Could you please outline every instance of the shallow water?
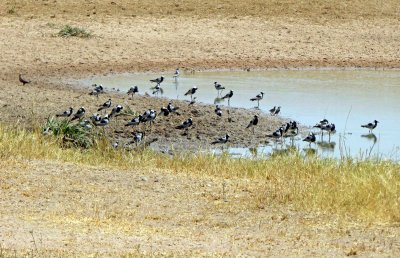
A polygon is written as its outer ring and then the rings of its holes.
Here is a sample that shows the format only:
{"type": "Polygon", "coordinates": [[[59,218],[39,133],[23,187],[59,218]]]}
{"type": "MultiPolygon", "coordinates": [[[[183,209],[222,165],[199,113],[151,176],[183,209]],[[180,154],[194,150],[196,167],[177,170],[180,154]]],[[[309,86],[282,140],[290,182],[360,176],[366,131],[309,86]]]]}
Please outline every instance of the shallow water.
{"type": "MultiPolygon", "coordinates": [[[[350,71],[332,70],[305,70],[287,71],[280,71],[232,72],[199,72],[192,74],[183,74],[176,80],[172,78],[172,74],[163,73],[166,78],[162,84],[163,94],[158,96],[175,99],[191,100],[183,94],[195,84],[199,89],[195,95],[198,102],[209,103],[214,103],[217,93],[214,87],[215,80],[227,88],[221,95],[225,94],[231,89],[235,92],[229,104],[234,107],[254,108],[258,103],[249,100],[261,91],[265,92],[264,99],[260,101],[260,109],[266,112],[274,106],[282,106],[280,116],[298,121],[302,126],[311,126],[325,118],[336,125],[336,134],[332,135],[329,142],[326,134],[322,140],[319,134],[316,139],[318,143],[310,146],[299,139],[305,135],[299,136],[293,145],[304,152],[316,153],[326,157],[335,157],[350,156],[358,158],[371,156],[398,160],[400,156],[400,132],[397,128],[400,123],[398,114],[400,110],[400,71],[354,70],[350,71]],[[359,126],[375,119],[379,121],[378,127],[370,135],[366,129],[359,126]]],[[[117,88],[124,92],[134,85],[138,85],[141,95],[145,92],[152,94],[150,87],[154,85],[148,81],[163,74],[143,74],[118,74],[103,76],[97,76],[80,80],[81,84],[88,85],[95,83],[99,83],[108,88],[117,88]]],[[[269,155],[273,150],[281,151],[287,148],[289,141],[284,144],[277,143],[255,149],[239,148],[229,149],[230,154],[242,156],[253,156],[256,151],[258,155],[269,155]]],[[[320,132],[319,130],[310,128],[310,131],[320,132]]],[[[221,105],[228,105],[225,100],[221,105]]]]}

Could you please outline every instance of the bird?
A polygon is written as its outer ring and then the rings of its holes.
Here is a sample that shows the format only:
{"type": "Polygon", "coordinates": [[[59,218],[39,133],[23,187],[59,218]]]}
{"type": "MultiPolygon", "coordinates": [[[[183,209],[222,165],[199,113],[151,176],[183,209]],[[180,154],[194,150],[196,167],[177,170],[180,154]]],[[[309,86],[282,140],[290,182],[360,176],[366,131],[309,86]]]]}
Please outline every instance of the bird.
{"type": "Polygon", "coordinates": [[[100,121],[95,123],[96,126],[105,126],[109,124],[110,120],[110,118],[111,116],[107,114],[106,116],[105,114],[105,118],[104,116],[100,121]]]}
{"type": "Polygon", "coordinates": [[[130,88],[127,93],[129,95],[127,96],[132,95],[132,98],[134,94],[139,92],[138,87],[139,86],[134,86],[130,88]]]}
{"type": "Polygon", "coordinates": [[[119,145],[119,141],[117,141],[112,144],[112,148],[117,149],[119,145]]]}
{"type": "Polygon", "coordinates": [[[330,143],[330,138],[331,134],[336,132],[335,129],[335,124],[331,123],[329,124],[322,125],[321,130],[323,131],[327,131],[329,136],[329,141],[330,143]]]}
{"type": "Polygon", "coordinates": [[[303,139],[303,141],[310,143],[309,144],[310,146],[312,142],[313,144],[316,140],[315,134],[312,132],[310,132],[308,136],[303,139]]]}
{"type": "Polygon", "coordinates": [[[258,115],[254,115],[254,116],[250,122],[249,123],[247,127],[245,128],[249,128],[252,127],[253,135],[254,133],[254,125],[255,127],[258,123],[259,122],[258,115]]]}
{"type": "Polygon", "coordinates": [[[366,125],[361,125],[361,127],[369,129],[369,133],[371,133],[373,129],[375,129],[377,125],[379,122],[380,121],[375,120],[371,123],[365,124],[366,125]]]}
{"type": "Polygon", "coordinates": [[[185,131],[183,135],[187,135],[188,128],[191,126],[192,126],[193,123],[192,118],[190,118],[186,120],[179,125],[174,128],[179,129],[185,129],[185,131]]]}
{"type": "Polygon", "coordinates": [[[319,128],[321,131],[321,137],[323,137],[323,130],[324,132],[323,127],[325,126],[330,123],[329,122],[326,118],[325,118],[321,120],[312,127],[317,128],[319,128]]]}
{"type": "Polygon", "coordinates": [[[279,114],[281,108],[282,107],[278,106],[275,111],[272,115],[275,116],[278,114],[279,114]]]}
{"type": "Polygon", "coordinates": [[[86,108],[82,107],[81,108],[80,107],[76,113],[75,113],[71,120],[72,121],[76,119],[79,119],[83,117],[85,113],[85,109],[86,108]]]}
{"type": "Polygon", "coordinates": [[[174,75],[173,73],[173,78],[175,78],[175,81],[180,75],[180,69],[178,68],[176,68],[174,75]]]}
{"type": "Polygon", "coordinates": [[[109,99],[101,105],[99,107],[97,111],[101,111],[101,110],[110,108],[112,104],[112,103],[111,99],[109,99]]]}
{"type": "Polygon", "coordinates": [[[131,133],[133,134],[133,141],[131,142],[136,143],[136,147],[144,138],[145,134],[145,132],[135,132],[131,133]]]}
{"type": "Polygon", "coordinates": [[[224,87],[220,84],[218,82],[214,82],[214,86],[218,93],[218,97],[220,95],[225,88],[226,87],[224,87]]]}
{"type": "Polygon", "coordinates": [[[139,121],[143,123],[150,122],[150,126],[151,126],[157,115],[157,112],[151,109],[150,109],[146,111],[145,111],[141,117],[139,121]]]}
{"type": "Polygon", "coordinates": [[[282,127],[278,128],[277,130],[271,134],[267,135],[267,137],[274,138],[274,139],[278,139],[283,137],[284,128],[282,127]]]}
{"type": "Polygon", "coordinates": [[[273,107],[273,108],[269,110],[271,116],[272,115],[273,116],[274,115],[276,110],[276,106],[273,107]]]}
{"type": "Polygon", "coordinates": [[[250,101],[257,101],[258,105],[257,103],[257,108],[259,108],[259,101],[263,99],[264,93],[262,92],[259,93],[261,94],[256,95],[256,97],[250,99],[250,101]]]}
{"type": "Polygon", "coordinates": [[[226,143],[229,139],[230,135],[229,134],[225,134],[225,136],[217,139],[218,140],[216,140],[210,143],[214,145],[215,144],[222,144],[226,143]]]}
{"type": "Polygon", "coordinates": [[[222,111],[219,105],[216,105],[216,107],[214,111],[217,116],[221,117],[222,115],[222,111]]]}
{"type": "Polygon", "coordinates": [[[115,107],[114,107],[109,115],[109,117],[111,117],[118,114],[123,110],[123,106],[119,104],[115,107]]]}
{"type": "Polygon", "coordinates": [[[101,119],[102,119],[100,115],[96,113],[95,113],[90,117],[90,121],[91,119],[92,123],[95,123],[101,121],[101,119]]]}
{"type": "Polygon", "coordinates": [[[56,114],[56,117],[69,117],[71,116],[73,112],[73,108],[71,107],[70,106],[69,110],[67,110],[61,113],[56,114]]]}
{"type": "Polygon", "coordinates": [[[159,96],[158,95],[158,93],[159,93],[163,94],[163,90],[160,86],[158,83],[155,87],[149,88],[153,90],[152,94],[155,95],[159,96]]]}
{"type": "Polygon", "coordinates": [[[150,82],[153,82],[157,84],[158,85],[159,85],[164,81],[164,77],[162,76],[160,77],[155,79],[151,79],[150,82]]]}
{"type": "Polygon", "coordinates": [[[127,126],[135,126],[139,124],[142,117],[142,115],[140,115],[138,116],[133,118],[126,124],[124,125],[127,126]]]}
{"type": "Polygon", "coordinates": [[[80,123],[80,126],[87,130],[88,130],[92,129],[92,126],[90,121],[86,119],[84,120],[80,123]]]}
{"type": "Polygon", "coordinates": [[[168,116],[170,112],[168,109],[168,108],[163,107],[161,108],[161,112],[164,116],[168,116]]]}
{"type": "Polygon", "coordinates": [[[100,93],[101,94],[104,93],[104,88],[101,84],[97,85],[98,84],[93,84],[92,86],[96,87],[88,94],[91,95],[98,97],[100,93]]]}
{"type": "Polygon", "coordinates": [[[175,113],[176,115],[180,115],[180,113],[176,111],[180,108],[178,107],[174,107],[170,101],[167,106],[168,111],[171,113],[175,113]]]}
{"type": "Polygon", "coordinates": [[[21,74],[19,74],[19,80],[23,85],[28,84],[32,81],[23,78],[21,74]]]}
{"type": "Polygon", "coordinates": [[[193,100],[193,94],[195,94],[198,88],[196,87],[198,86],[195,86],[193,87],[187,91],[184,95],[186,96],[189,95],[191,96],[191,100],[193,100]]]}
{"type": "Polygon", "coordinates": [[[227,97],[228,101],[228,107],[230,104],[230,100],[233,95],[233,91],[231,89],[229,93],[228,93],[223,97],[222,98],[222,99],[226,99],[227,97]]]}

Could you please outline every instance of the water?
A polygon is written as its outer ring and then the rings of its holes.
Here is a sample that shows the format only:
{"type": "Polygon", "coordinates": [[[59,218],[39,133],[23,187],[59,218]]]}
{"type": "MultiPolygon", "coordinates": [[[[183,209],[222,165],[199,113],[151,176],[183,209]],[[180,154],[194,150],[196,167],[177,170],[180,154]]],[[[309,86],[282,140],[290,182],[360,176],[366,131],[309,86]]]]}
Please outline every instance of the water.
{"type": "MultiPolygon", "coordinates": [[[[172,79],[172,72],[168,74],[164,73],[165,80],[161,85],[164,91],[162,97],[185,100],[191,99],[183,94],[194,85],[199,88],[195,95],[198,102],[213,104],[217,93],[214,87],[214,80],[227,88],[222,94],[226,94],[231,88],[235,93],[229,104],[234,107],[254,108],[257,104],[248,100],[254,97],[261,91],[265,92],[264,99],[260,101],[260,109],[266,112],[274,106],[282,106],[280,116],[296,120],[303,126],[312,126],[323,118],[327,118],[330,122],[335,123],[337,132],[331,138],[329,143],[327,135],[322,139],[317,135],[317,144],[310,147],[302,141],[297,141],[293,144],[300,149],[317,153],[326,157],[338,157],[342,156],[365,157],[370,155],[376,157],[399,160],[400,154],[400,132],[397,128],[400,124],[399,114],[400,108],[400,71],[393,70],[387,71],[363,70],[344,71],[336,70],[308,70],[284,71],[231,72],[199,72],[192,74],[182,74],[178,80],[172,79]],[[359,127],[375,119],[379,121],[378,127],[374,130],[374,134],[369,134],[367,129],[359,127]]],[[[145,92],[152,93],[150,80],[163,74],[143,74],[116,74],[105,76],[98,76],[82,80],[82,84],[100,83],[109,88],[117,88],[124,92],[134,85],[138,85],[141,95],[145,92]]],[[[280,151],[285,147],[279,145],[263,146],[257,149],[237,148],[228,150],[234,155],[252,156],[256,151],[258,155],[268,154],[274,149],[280,151]]],[[[310,129],[310,131],[318,132],[318,130],[310,129]]],[[[228,105],[224,101],[221,105],[228,105]]]]}

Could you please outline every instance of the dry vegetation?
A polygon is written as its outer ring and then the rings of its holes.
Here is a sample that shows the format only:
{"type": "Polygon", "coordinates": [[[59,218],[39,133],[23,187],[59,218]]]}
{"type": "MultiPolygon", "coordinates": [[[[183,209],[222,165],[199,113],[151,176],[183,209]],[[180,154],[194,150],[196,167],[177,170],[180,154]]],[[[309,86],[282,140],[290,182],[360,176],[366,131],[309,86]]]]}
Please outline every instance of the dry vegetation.
{"type": "MultiPolygon", "coordinates": [[[[83,91],[66,86],[62,81],[66,76],[79,77],[83,75],[121,71],[172,70],[178,66],[187,71],[218,68],[363,67],[400,68],[399,1],[294,1],[264,1],[260,0],[238,1],[139,1],[69,0],[61,1],[7,0],[0,3],[0,45],[2,65],[0,87],[1,122],[0,131],[0,256],[136,256],[140,255],[217,256],[333,256],[356,255],[397,257],[400,252],[399,234],[400,208],[400,167],[398,163],[375,160],[358,161],[349,159],[340,161],[305,158],[296,153],[265,160],[232,159],[207,155],[168,156],[146,151],[137,153],[111,149],[106,139],[98,138],[92,149],[60,148],[60,139],[43,136],[39,128],[46,117],[71,105],[93,107],[98,104],[83,91]],[[56,36],[67,24],[91,33],[90,38],[56,36]],[[33,82],[23,88],[18,83],[19,71],[33,82]],[[10,122],[15,126],[4,126],[10,122]]],[[[136,98],[134,107],[141,111],[145,104],[161,105],[158,100],[136,98]]],[[[111,96],[127,105],[126,96],[111,96]]]]}

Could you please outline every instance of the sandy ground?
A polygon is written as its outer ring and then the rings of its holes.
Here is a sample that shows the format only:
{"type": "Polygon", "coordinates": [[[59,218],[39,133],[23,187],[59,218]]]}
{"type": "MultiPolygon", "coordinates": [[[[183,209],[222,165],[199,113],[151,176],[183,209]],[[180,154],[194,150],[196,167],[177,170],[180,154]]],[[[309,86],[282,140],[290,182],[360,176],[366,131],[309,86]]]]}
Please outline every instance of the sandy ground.
{"type": "MultiPolygon", "coordinates": [[[[347,6],[342,4],[336,7],[321,5],[318,10],[299,7],[295,4],[287,6],[264,6],[263,1],[251,1],[251,9],[228,1],[221,4],[210,1],[204,6],[167,2],[169,10],[158,0],[152,6],[131,4],[127,1],[91,1],[83,6],[80,0],[53,1],[6,1],[0,4],[0,88],[1,122],[30,127],[40,124],[48,117],[71,106],[75,108],[86,106],[90,112],[110,97],[140,113],[150,107],[158,108],[167,104],[163,100],[136,96],[131,99],[124,95],[109,92],[97,99],[87,95],[88,90],[68,86],[60,82],[66,78],[76,78],[101,73],[154,71],[172,74],[175,68],[179,67],[186,72],[214,69],[306,69],[327,68],[348,69],[361,68],[384,69],[400,68],[399,4],[390,0],[379,8],[355,1],[347,6]],[[61,38],[56,35],[65,24],[80,26],[92,33],[92,38],[61,38]],[[17,81],[19,72],[32,81],[24,87],[17,81]]],[[[1,186],[0,257],[2,249],[38,252],[45,250],[59,252],[63,255],[83,254],[170,253],[186,255],[205,254],[260,256],[267,254],[274,256],[339,256],[350,255],[373,256],[395,256],[399,255],[398,228],[390,226],[372,225],[357,222],[340,225],[334,217],[315,213],[302,213],[283,206],[257,208],[242,200],[251,200],[251,191],[257,189],[258,182],[226,181],[234,186],[223,197],[221,193],[222,178],[190,178],[183,174],[170,174],[166,171],[116,171],[106,168],[84,167],[50,162],[22,161],[16,164],[2,164],[1,186]],[[127,223],[120,225],[113,225],[113,216],[121,216],[127,223]],[[37,242],[32,242],[31,230],[37,242]]],[[[253,116],[255,111],[231,110],[235,123],[226,123],[226,117],[211,124],[207,117],[213,114],[213,107],[206,107],[200,112],[188,107],[182,102],[177,102],[185,115],[159,120],[159,129],[151,132],[166,142],[177,142],[184,146],[189,142],[206,145],[225,130],[238,135],[253,116]],[[165,134],[168,128],[186,119],[191,115],[197,121],[189,137],[181,137],[178,130],[165,134]]],[[[265,134],[275,129],[283,120],[264,117],[254,137],[249,130],[233,140],[233,144],[252,146],[265,139],[265,134]]],[[[120,136],[112,131],[119,128],[111,126],[110,133],[115,140],[120,136]]]]}
{"type": "Polygon", "coordinates": [[[254,197],[264,182],[188,175],[183,171],[145,171],[134,168],[127,172],[103,167],[77,166],[73,164],[61,164],[48,161],[23,161],[12,164],[1,163],[1,182],[0,241],[3,251],[12,254],[12,250],[40,256],[53,252],[57,255],[80,255],[117,256],[131,254],[194,256],[202,255],[213,256],[273,256],[332,257],[356,255],[362,257],[395,257],[400,253],[399,228],[388,225],[371,225],[342,220],[328,214],[299,212],[286,205],[267,203],[261,205],[254,197]]]}

